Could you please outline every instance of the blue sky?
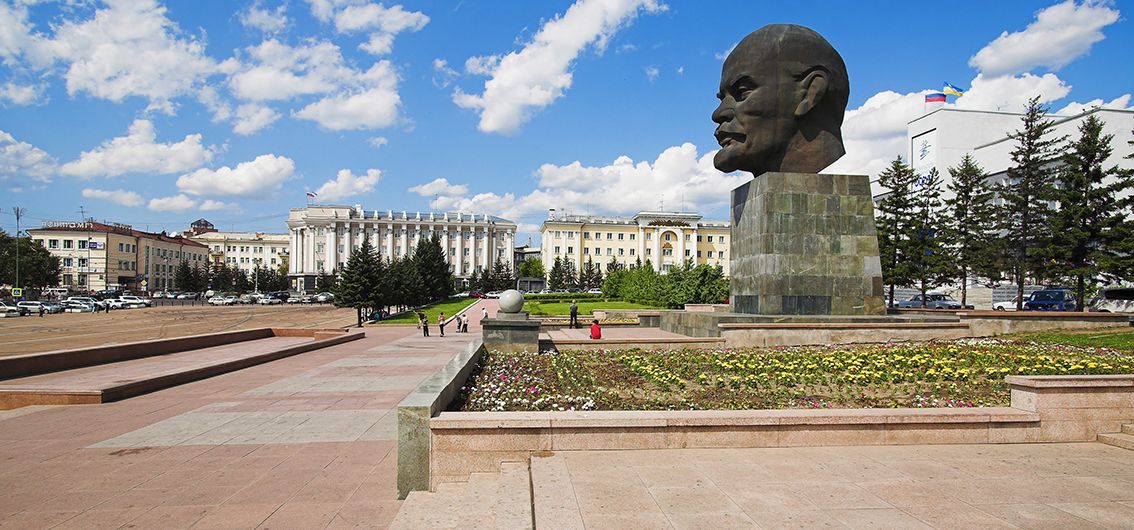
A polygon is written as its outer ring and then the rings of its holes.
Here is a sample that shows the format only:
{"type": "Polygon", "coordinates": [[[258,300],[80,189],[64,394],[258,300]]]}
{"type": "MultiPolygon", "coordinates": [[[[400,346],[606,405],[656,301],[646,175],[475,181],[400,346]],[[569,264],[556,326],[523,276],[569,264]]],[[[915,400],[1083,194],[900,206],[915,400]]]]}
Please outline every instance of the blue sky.
{"type": "Polygon", "coordinates": [[[647,209],[698,211],[711,218],[724,218],[729,190],[747,177],[721,174],[712,168],[714,98],[724,55],[741,37],[767,23],[799,23],[821,32],[843,55],[851,77],[851,95],[844,131],[848,154],[829,170],[873,174],[903,150],[906,122],[921,113],[924,94],[948,81],[970,92],[949,103],[968,108],[1016,110],[1034,94],[1062,113],[1093,104],[1130,108],[1134,71],[1128,64],[1134,36],[1118,2],[952,2],[938,6],[907,2],[735,2],[725,10],[695,1],[627,0],[559,2],[491,1],[378,3],[369,0],[153,1],[66,2],[1,0],[0,22],[0,229],[15,229],[12,206],[25,208],[24,227],[87,215],[151,230],[180,230],[201,216],[224,230],[283,231],[288,208],[305,205],[305,191],[317,192],[319,203],[362,204],[366,209],[457,210],[503,216],[521,223],[521,244],[552,208],[573,213],[628,214],[647,209]]]}

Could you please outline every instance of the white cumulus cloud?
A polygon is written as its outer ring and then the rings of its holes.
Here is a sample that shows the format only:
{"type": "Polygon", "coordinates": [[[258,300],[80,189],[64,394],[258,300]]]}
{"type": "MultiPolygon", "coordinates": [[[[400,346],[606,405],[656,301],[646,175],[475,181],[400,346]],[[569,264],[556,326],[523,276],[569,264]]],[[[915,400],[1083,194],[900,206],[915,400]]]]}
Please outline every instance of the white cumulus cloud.
{"type": "Polygon", "coordinates": [[[452,184],[445,178],[438,178],[426,183],[408,188],[408,191],[415,193],[424,197],[443,196],[459,196],[468,194],[468,186],[452,184]]]}
{"type": "Polygon", "coordinates": [[[174,196],[155,198],[149,200],[148,207],[151,211],[166,212],[170,211],[177,212],[181,212],[193,209],[198,205],[196,201],[183,194],[179,194],[174,196]]]}
{"type": "Polygon", "coordinates": [[[201,202],[198,208],[201,211],[237,210],[237,205],[233,203],[227,203],[215,200],[209,199],[201,202]]]}
{"type": "Polygon", "coordinates": [[[49,182],[57,167],[56,160],[46,152],[28,143],[16,140],[11,134],[0,130],[0,181],[21,181],[28,179],[36,182],[45,183],[49,182]]]}
{"type": "Polygon", "coordinates": [[[235,118],[235,122],[233,128],[234,132],[241,135],[250,135],[264,128],[279,119],[280,115],[275,111],[267,106],[254,103],[241,105],[236,109],[235,118]]]}
{"type": "Polygon", "coordinates": [[[996,76],[1024,72],[1040,66],[1054,70],[1058,70],[1089,51],[1092,45],[1104,39],[1101,29],[1118,21],[1120,12],[1109,3],[1087,0],[1078,5],[1074,0],[1068,0],[1039,11],[1034,22],[1024,30],[1010,33],[1006,32],[980,50],[970,59],[969,64],[989,76],[996,76]]]}
{"type": "Polygon", "coordinates": [[[400,5],[390,7],[366,0],[309,0],[313,15],[322,22],[333,23],[336,32],[341,34],[368,33],[370,38],[358,48],[373,55],[382,55],[391,52],[394,38],[400,33],[406,31],[419,31],[430,21],[429,17],[420,12],[407,10],[400,5]]]}
{"type": "Polygon", "coordinates": [[[1098,98],[1084,103],[1074,102],[1068,103],[1062,108],[1053,113],[1056,114],[1069,116],[1079,114],[1093,108],[1101,108],[1125,110],[1134,110],[1134,106],[1131,106],[1132,95],[1127,93],[1108,102],[1098,98]]]}
{"type": "Polygon", "coordinates": [[[202,134],[186,135],[182,141],[173,143],[158,143],[152,122],[140,118],[131,124],[127,136],[116,137],[106,141],[94,150],[82,152],[79,159],[64,164],[60,170],[61,174],[83,178],[99,176],[116,176],[129,173],[146,173],[169,174],[187,171],[201,166],[212,160],[214,149],[201,144],[202,134]]]}
{"type": "Polygon", "coordinates": [[[138,193],[121,189],[111,190],[106,190],[87,188],[82,190],[81,195],[85,198],[89,198],[109,201],[123,206],[132,207],[138,207],[146,203],[143,198],[138,193]]]}
{"type": "Polygon", "coordinates": [[[276,34],[282,32],[288,25],[290,21],[286,14],[286,4],[282,4],[278,6],[273,10],[263,8],[260,2],[256,0],[247,10],[240,13],[239,18],[242,24],[247,27],[259,30],[267,34],[276,34]]]}
{"type": "Polygon", "coordinates": [[[217,68],[215,62],[205,54],[203,39],[188,36],[173,22],[166,17],[166,8],[153,0],[109,0],[105,8],[98,9],[90,20],[65,20],[56,27],[53,37],[37,36],[27,44],[31,49],[26,51],[45,60],[65,63],[65,76],[68,94],[88,93],[92,96],[117,102],[131,96],[148,98],[151,108],[171,113],[173,109],[171,100],[178,96],[190,94],[217,68]]]}
{"type": "Polygon", "coordinates": [[[360,77],[360,81],[364,86],[356,91],[350,91],[326,97],[305,107],[293,114],[299,118],[314,121],[326,129],[337,130],[373,129],[387,127],[394,124],[397,120],[400,97],[397,91],[397,76],[389,62],[384,60],[373,65],[371,69],[360,77]]]}
{"type": "MultiPolygon", "coordinates": [[[[589,45],[601,52],[614,34],[622,27],[634,19],[640,11],[655,13],[668,8],[657,0],[579,0],[563,14],[545,23],[524,48],[501,57],[491,70],[491,78],[485,82],[483,92],[478,95],[457,90],[453,95],[453,101],[462,108],[474,109],[480,112],[479,130],[486,132],[507,133],[516,131],[536,111],[553,103],[572,85],[573,80],[570,68],[580,53],[589,45]]],[[[479,69],[490,70],[481,57],[473,63],[480,64],[479,69]]]]}
{"type": "Polygon", "coordinates": [[[516,220],[528,219],[555,207],[558,211],[616,214],[630,214],[645,210],[656,210],[663,202],[668,210],[682,206],[691,211],[710,210],[727,204],[729,191],[751,177],[739,174],[723,174],[713,167],[712,159],[716,151],[699,154],[695,144],[685,143],[665,149],[654,161],[636,161],[626,156],[619,157],[609,164],[600,166],[587,166],[578,161],[565,165],[544,164],[534,173],[538,178],[537,189],[525,195],[485,192],[469,195],[466,187],[450,185],[446,179],[438,179],[409,190],[423,196],[435,196],[429,207],[436,209],[470,211],[497,211],[504,217],[516,220]]]}
{"type": "Polygon", "coordinates": [[[7,101],[16,105],[27,105],[39,102],[41,101],[44,86],[34,84],[28,85],[24,85],[12,82],[8,82],[0,86],[0,101],[7,101]]]}
{"type": "Polygon", "coordinates": [[[327,181],[317,189],[316,193],[320,200],[334,201],[367,193],[373,190],[379,181],[381,172],[377,169],[368,169],[364,175],[355,175],[348,169],[341,169],[335,179],[327,181]]]}
{"type": "Polygon", "coordinates": [[[286,157],[269,154],[263,154],[250,161],[240,163],[234,168],[226,166],[214,170],[205,168],[180,176],[176,182],[179,191],[193,195],[204,195],[250,197],[260,197],[280,189],[283,183],[294,176],[295,168],[294,162],[286,157]]]}

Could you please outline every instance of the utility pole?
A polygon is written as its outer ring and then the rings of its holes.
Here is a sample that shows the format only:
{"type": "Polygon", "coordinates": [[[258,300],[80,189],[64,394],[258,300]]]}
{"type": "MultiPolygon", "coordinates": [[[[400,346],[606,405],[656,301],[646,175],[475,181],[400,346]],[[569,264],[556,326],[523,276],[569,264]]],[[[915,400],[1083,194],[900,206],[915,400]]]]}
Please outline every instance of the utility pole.
{"type": "Polygon", "coordinates": [[[19,257],[20,235],[20,221],[23,213],[23,209],[19,207],[14,207],[13,210],[16,220],[15,255],[15,281],[14,288],[20,288],[19,275],[19,257]]]}

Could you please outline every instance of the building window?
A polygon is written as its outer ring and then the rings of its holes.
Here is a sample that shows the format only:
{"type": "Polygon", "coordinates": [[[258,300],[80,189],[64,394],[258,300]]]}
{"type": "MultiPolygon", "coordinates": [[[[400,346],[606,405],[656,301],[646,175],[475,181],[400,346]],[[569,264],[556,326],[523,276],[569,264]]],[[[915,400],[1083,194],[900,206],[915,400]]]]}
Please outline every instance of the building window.
{"type": "Polygon", "coordinates": [[[78,263],[79,267],[86,267],[88,266],[88,262],[87,258],[78,258],[78,263]]]}
{"type": "Polygon", "coordinates": [[[645,234],[647,242],[652,240],[652,233],[647,233],[645,234]]]}
{"type": "Polygon", "coordinates": [[[636,234],[634,233],[629,234],[629,240],[635,240],[636,238],[636,234]]]}
{"type": "Polygon", "coordinates": [[[73,258],[63,258],[63,266],[68,267],[72,267],[73,265],[73,258]]]}
{"type": "Polygon", "coordinates": [[[72,240],[67,239],[62,241],[63,247],[65,249],[72,249],[74,244],[73,240],[72,240]]]}
{"type": "Polygon", "coordinates": [[[619,233],[617,238],[619,239],[617,240],[623,240],[625,234],[619,233]]]}
{"type": "Polygon", "coordinates": [[[574,239],[575,233],[574,231],[568,231],[567,234],[567,238],[570,239],[574,239]]]}
{"type": "Polygon", "coordinates": [[[623,256],[624,254],[624,249],[620,248],[618,250],[618,254],[619,256],[623,256]]]}
{"type": "Polygon", "coordinates": [[[88,247],[88,241],[84,240],[79,240],[78,243],[78,249],[87,249],[88,247]]]}
{"type": "Polygon", "coordinates": [[[554,249],[554,253],[556,254],[560,254],[561,250],[561,247],[559,246],[555,246],[554,249]]]}
{"type": "Polygon", "coordinates": [[[668,232],[664,234],[664,240],[667,241],[671,241],[672,239],[672,233],[668,233],[668,232]]]}
{"type": "Polygon", "coordinates": [[[662,249],[662,255],[665,256],[672,256],[673,254],[673,249],[671,248],[666,248],[662,249]]]}
{"type": "Polygon", "coordinates": [[[697,253],[697,257],[700,258],[702,257],[702,251],[698,250],[697,253]]]}
{"type": "Polygon", "coordinates": [[[685,255],[686,257],[690,257],[691,255],[691,251],[690,249],[686,249],[685,251],[685,255]]]}
{"type": "Polygon", "coordinates": [[[567,254],[573,254],[573,246],[568,246],[567,249],[567,254]]]}
{"type": "Polygon", "coordinates": [[[608,231],[606,240],[612,240],[613,238],[613,233],[609,233],[608,231]]]}
{"type": "MultiPolygon", "coordinates": [[[[635,249],[629,249],[629,254],[630,256],[634,256],[635,254],[635,249]]],[[[620,250],[621,252],[621,249],[620,250]]]]}
{"type": "Polygon", "coordinates": [[[725,252],[723,251],[718,251],[718,258],[724,258],[725,256],[725,252]]]}
{"type": "Polygon", "coordinates": [[[583,239],[590,239],[590,233],[588,232],[584,232],[582,233],[583,239]]]}
{"type": "Polygon", "coordinates": [[[652,255],[652,249],[646,249],[646,255],[648,256],[652,255]]]}
{"type": "Polygon", "coordinates": [[[49,241],[48,239],[48,248],[51,249],[55,249],[59,248],[59,240],[54,239],[50,239],[49,241]]]}
{"type": "Polygon", "coordinates": [[[726,242],[725,237],[727,236],[722,236],[724,235],[720,236],[719,237],[718,239],[720,243],[724,243],[726,242]]]}
{"type": "Polygon", "coordinates": [[[686,241],[690,241],[691,239],[691,234],[684,234],[684,240],[686,241]]]}
{"type": "Polygon", "coordinates": [[[613,254],[613,248],[608,247],[606,250],[607,250],[606,256],[612,256],[613,254]]]}
{"type": "Polygon", "coordinates": [[[707,242],[712,243],[713,241],[713,237],[714,236],[710,235],[705,237],[707,237],[707,242]]]}
{"type": "Polygon", "coordinates": [[[702,242],[702,237],[704,236],[699,235],[696,237],[696,241],[698,242],[702,242]]]}

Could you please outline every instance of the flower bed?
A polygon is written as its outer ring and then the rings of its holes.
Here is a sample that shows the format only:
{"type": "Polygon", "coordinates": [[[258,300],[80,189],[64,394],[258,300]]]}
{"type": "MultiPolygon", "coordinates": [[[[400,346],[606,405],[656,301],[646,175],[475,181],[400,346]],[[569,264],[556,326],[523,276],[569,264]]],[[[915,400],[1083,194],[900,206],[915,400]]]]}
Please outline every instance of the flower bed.
{"type": "Polygon", "coordinates": [[[1005,375],[1069,375],[1134,373],[1134,355],[1127,351],[1006,339],[963,339],[934,343],[753,349],[580,351],[560,353],[553,351],[517,354],[486,353],[458,400],[458,409],[472,411],[734,409],[924,407],[1008,406],[1010,398],[1005,375]]]}

